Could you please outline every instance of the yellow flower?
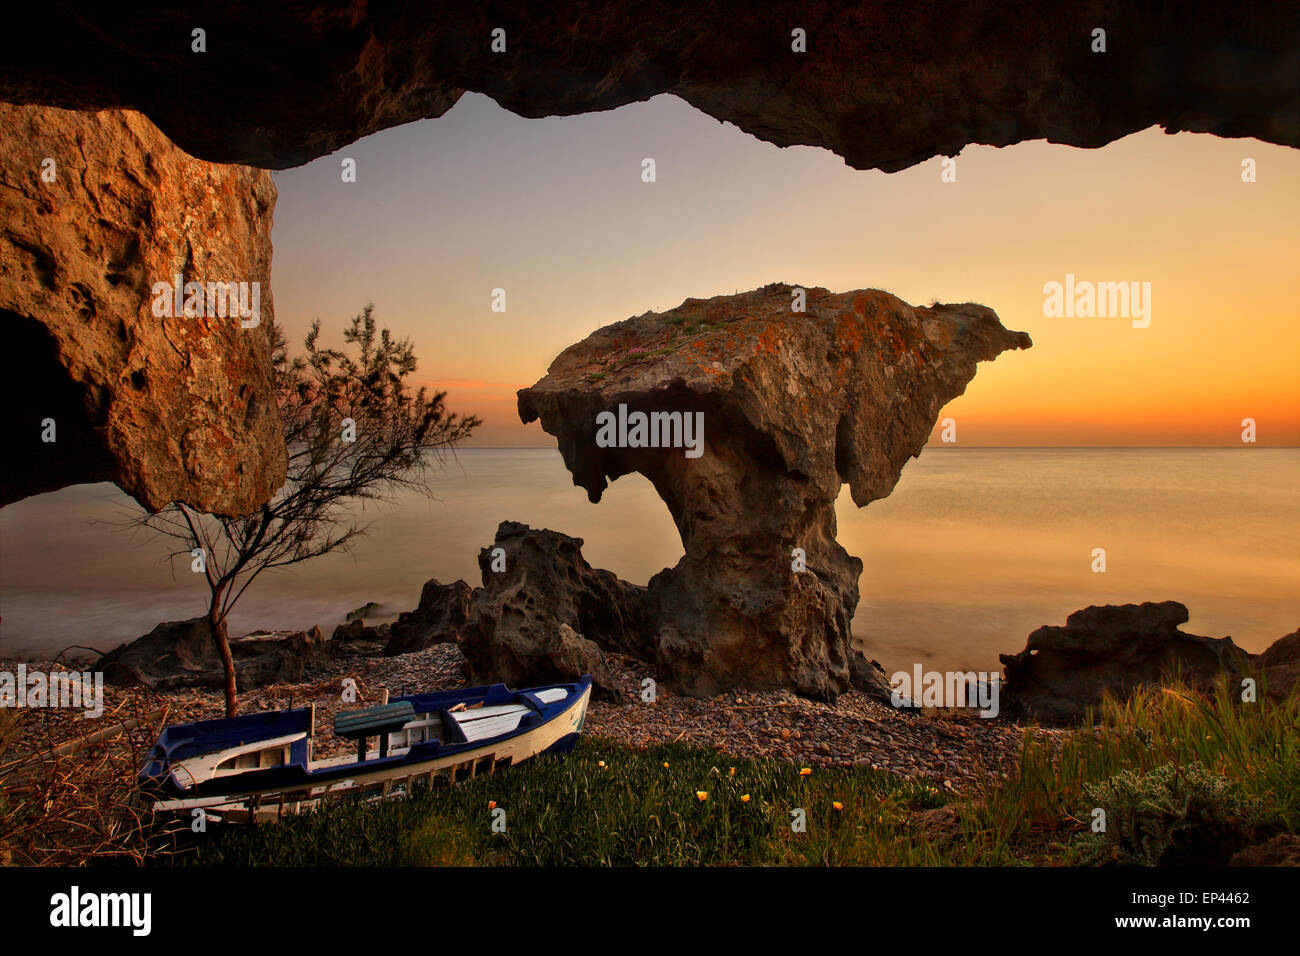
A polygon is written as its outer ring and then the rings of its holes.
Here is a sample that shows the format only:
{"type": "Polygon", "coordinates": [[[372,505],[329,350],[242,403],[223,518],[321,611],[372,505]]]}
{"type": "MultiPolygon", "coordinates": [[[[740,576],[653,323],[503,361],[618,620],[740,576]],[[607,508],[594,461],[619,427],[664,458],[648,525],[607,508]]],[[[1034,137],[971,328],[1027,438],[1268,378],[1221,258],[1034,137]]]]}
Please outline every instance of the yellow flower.
{"type": "Polygon", "coordinates": [[[730,775],[734,776],[736,771],[735,767],[731,767],[730,770],[730,775]]]}
{"type": "Polygon", "coordinates": [[[838,801],[834,801],[832,805],[833,805],[834,810],[839,811],[843,810],[843,804],[838,801]]]}
{"type": "Polygon", "coordinates": [[[598,767],[603,768],[607,765],[605,763],[603,760],[599,761],[598,762],[598,767]]]}
{"type": "Polygon", "coordinates": [[[801,777],[811,775],[812,772],[812,768],[803,768],[799,772],[801,777]]]}
{"type": "Polygon", "coordinates": [[[750,800],[750,795],[745,794],[740,797],[741,803],[748,803],[750,800]]]}
{"type": "Polygon", "coordinates": [[[706,791],[697,791],[696,794],[697,798],[702,802],[707,800],[708,794],[706,791]]]}
{"type": "Polygon", "coordinates": [[[663,766],[665,769],[669,767],[669,764],[666,760],[663,764],[663,766]]]}

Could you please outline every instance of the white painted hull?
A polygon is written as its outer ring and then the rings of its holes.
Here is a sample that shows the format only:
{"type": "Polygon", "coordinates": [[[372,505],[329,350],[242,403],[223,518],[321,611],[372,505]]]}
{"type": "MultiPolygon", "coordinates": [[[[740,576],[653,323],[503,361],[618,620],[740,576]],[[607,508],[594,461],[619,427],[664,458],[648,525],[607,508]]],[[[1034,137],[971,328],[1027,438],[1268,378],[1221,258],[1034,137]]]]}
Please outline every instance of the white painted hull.
{"type": "MultiPolygon", "coordinates": [[[[590,699],[589,685],[567,709],[551,720],[520,734],[503,739],[483,741],[481,745],[416,763],[381,767],[325,782],[292,790],[281,788],[230,792],[219,796],[159,800],[151,804],[156,811],[206,810],[210,818],[235,822],[276,819],[283,815],[311,809],[323,800],[350,797],[368,800],[399,796],[418,786],[431,786],[439,777],[451,782],[520,763],[539,755],[581,729],[590,699]]],[[[356,762],[353,757],[314,763],[313,769],[328,769],[333,765],[356,762]]],[[[389,756],[400,756],[403,751],[395,750],[389,756]]]]}

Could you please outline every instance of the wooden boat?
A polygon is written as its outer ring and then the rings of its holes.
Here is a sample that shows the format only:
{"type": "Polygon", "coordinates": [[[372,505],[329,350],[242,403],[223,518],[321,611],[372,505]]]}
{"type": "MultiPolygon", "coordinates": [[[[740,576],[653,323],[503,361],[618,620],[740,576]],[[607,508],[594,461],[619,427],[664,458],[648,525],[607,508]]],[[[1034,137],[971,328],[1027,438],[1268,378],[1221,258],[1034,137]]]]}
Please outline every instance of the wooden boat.
{"type": "Polygon", "coordinates": [[[578,681],[516,691],[500,684],[400,697],[379,706],[337,714],[334,734],[357,741],[357,754],[319,760],[312,759],[315,706],[169,726],[159,738],[139,776],[140,787],[156,811],[205,811],[207,818],[232,822],[275,819],[333,798],[378,799],[461,780],[521,763],[543,753],[567,753],[576,745],[590,700],[591,676],[578,681]],[[367,746],[376,737],[378,747],[367,746]]]}

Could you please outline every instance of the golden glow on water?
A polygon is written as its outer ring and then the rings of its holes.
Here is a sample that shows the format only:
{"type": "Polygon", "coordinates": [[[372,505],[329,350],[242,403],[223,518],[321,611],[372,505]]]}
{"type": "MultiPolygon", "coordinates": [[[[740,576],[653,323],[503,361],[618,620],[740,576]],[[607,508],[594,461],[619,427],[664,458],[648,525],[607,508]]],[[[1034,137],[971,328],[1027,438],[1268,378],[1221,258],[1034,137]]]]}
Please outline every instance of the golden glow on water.
{"type": "MultiPolygon", "coordinates": [[[[895,492],[859,511],[843,493],[837,507],[840,544],[865,562],[853,632],[861,647],[892,670],[919,661],[941,669],[996,669],[998,653],[1020,651],[1029,632],[1090,604],[1178,600],[1190,608],[1189,632],[1215,637],[1230,635],[1249,651],[1258,651],[1300,625],[1300,449],[957,449],[934,446],[906,465],[895,492]],[[1107,549],[1108,573],[1090,571],[1091,550],[1107,549]]],[[[558,452],[538,448],[465,451],[449,463],[437,483],[439,501],[403,497],[392,507],[367,511],[374,525],[354,551],[307,562],[291,574],[268,574],[250,589],[233,616],[232,631],[320,626],[328,633],[352,608],[378,601],[390,616],[414,607],[426,579],[480,581],[475,557],[504,519],[516,520],[583,538],[586,560],[641,585],[682,556],[680,541],[664,504],[639,474],[615,480],[596,506],[573,484],[558,452]]],[[[0,655],[35,646],[56,650],[73,643],[109,647],[144,634],[160,622],[200,615],[206,593],[182,565],[171,575],[158,542],[124,536],[95,521],[113,519],[126,498],[110,485],[77,486],[0,509],[0,596],[4,606],[0,655]]]]}

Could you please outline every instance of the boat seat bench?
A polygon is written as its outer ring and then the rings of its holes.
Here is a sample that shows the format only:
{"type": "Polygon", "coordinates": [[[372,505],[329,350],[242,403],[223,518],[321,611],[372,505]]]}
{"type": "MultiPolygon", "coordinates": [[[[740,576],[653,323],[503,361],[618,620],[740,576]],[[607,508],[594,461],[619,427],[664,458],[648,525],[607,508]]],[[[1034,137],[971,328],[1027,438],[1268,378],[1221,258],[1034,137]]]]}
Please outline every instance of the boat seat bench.
{"type": "Polygon", "coordinates": [[[358,747],[358,761],[366,760],[366,744],[369,737],[379,735],[380,758],[388,756],[389,734],[399,730],[415,717],[414,707],[408,700],[337,714],[334,719],[334,732],[336,736],[356,740],[358,747]]]}

